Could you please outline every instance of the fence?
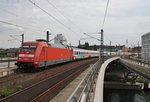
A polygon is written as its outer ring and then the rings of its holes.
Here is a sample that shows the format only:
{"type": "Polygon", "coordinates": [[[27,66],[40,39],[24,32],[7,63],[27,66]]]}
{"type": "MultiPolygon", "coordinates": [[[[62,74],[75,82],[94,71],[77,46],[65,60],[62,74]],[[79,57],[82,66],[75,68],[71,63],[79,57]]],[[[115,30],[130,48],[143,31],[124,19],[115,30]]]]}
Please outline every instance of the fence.
{"type": "Polygon", "coordinates": [[[0,68],[4,68],[8,67],[6,68],[13,67],[15,62],[17,61],[17,57],[0,57],[0,68]]]}
{"type": "Polygon", "coordinates": [[[89,98],[90,94],[93,94],[95,82],[97,80],[95,80],[98,74],[98,72],[100,68],[101,64],[101,60],[98,60],[96,63],[90,66],[90,69],[80,83],[74,91],[70,96],[67,101],[68,102],[88,102],[93,99],[90,97],[89,98]]]}
{"type": "Polygon", "coordinates": [[[139,58],[129,57],[122,57],[123,59],[127,59],[134,63],[147,67],[150,67],[150,61],[143,60],[139,58]]]}

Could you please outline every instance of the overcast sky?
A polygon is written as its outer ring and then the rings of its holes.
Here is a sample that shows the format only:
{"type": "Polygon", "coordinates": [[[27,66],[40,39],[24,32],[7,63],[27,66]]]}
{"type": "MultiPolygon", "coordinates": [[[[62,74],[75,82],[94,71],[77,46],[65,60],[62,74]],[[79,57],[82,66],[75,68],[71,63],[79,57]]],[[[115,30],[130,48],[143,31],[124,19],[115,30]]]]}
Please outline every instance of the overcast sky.
{"type": "MultiPolygon", "coordinates": [[[[24,33],[25,35],[25,41],[34,41],[39,38],[46,38],[46,31],[49,31],[53,34],[49,37],[52,39],[58,34],[62,33],[67,39],[67,44],[71,43],[73,45],[78,45],[79,39],[84,38],[88,38],[82,33],[93,33],[100,32],[101,27],[107,2],[107,0],[30,0],[35,2],[38,6],[45,10],[48,14],[45,13],[37,7],[27,0],[0,0],[0,48],[19,47],[21,43],[17,40],[12,40],[15,39],[9,36],[11,35],[21,41],[21,34],[24,33]],[[50,17],[51,14],[54,17],[50,17]],[[13,23],[15,25],[9,25],[13,23]],[[7,22],[8,24],[4,24],[7,22]]],[[[150,32],[150,0],[110,0],[108,11],[104,27],[104,44],[108,45],[111,40],[112,45],[119,45],[126,44],[126,40],[128,39],[128,45],[136,46],[141,39],[141,35],[150,32]]],[[[99,44],[98,40],[92,39],[88,39],[84,40],[81,40],[81,43],[89,42],[91,44],[99,44]]],[[[91,35],[97,38],[101,35],[91,35]]]]}

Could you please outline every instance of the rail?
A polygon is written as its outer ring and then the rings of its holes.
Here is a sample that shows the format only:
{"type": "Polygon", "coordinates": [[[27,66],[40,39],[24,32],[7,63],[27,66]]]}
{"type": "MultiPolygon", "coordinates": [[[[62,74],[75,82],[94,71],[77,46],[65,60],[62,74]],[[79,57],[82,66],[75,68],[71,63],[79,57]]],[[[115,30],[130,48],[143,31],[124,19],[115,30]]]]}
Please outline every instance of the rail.
{"type": "Polygon", "coordinates": [[[90,69],[82,80],[71,95],[70,96],[67,101],[68,102],[87,102],[85,101],[89,100],[90,96],[89,98],[90,93],[92,93],[94,89],[94,86],[93,86],[95,82],[96,76],[98,75],[98,71],[100,67],[101,63],[101,60],[98,60],[96,63],[90,66],[90,69]]]}

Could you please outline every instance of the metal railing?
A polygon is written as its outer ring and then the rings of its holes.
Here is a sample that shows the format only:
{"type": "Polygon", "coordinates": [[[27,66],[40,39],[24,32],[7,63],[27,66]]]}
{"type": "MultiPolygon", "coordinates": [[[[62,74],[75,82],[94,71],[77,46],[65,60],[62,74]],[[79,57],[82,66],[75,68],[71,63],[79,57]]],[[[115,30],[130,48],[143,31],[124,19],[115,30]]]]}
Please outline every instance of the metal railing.
{"type": "Polygon", "coordinates": [[[100,68],[101,64],[101,60],[98,60],[96,63],[90,66],[90,70],[87,72],[85,76],[79,84],[74,91],[70,96],[67,101],[68,102],[87,102],[89,101],[91,97],[89,97],[90,93],[92,93],[94,90],[94,84],[96,83],[95,81],[97,80],[95,80],[98,74],[98,72],[100,68]]]}
{"type": "Polygon", "coordinates": [[[16,65],[14,64],[17,60],[17,57],[1,57],[0,60],[0,68],[7,68],[14,67],[16,65]]]}
{"type": "Polygon", "coordinates": [[[7,57],[9,56],[5,57],[1,57],[0,55],[0,62],[2,62],[10,60],[17,60],[17,57],[7,57]]]}
{"type": "Polygon", "coordinates": [[[146,67],[150,67],[150,61],[146,61],[139,58],[129,57],[122,57],[122,59],[126,59],[132,61],[130,62],[135,63],[146,67]]]}

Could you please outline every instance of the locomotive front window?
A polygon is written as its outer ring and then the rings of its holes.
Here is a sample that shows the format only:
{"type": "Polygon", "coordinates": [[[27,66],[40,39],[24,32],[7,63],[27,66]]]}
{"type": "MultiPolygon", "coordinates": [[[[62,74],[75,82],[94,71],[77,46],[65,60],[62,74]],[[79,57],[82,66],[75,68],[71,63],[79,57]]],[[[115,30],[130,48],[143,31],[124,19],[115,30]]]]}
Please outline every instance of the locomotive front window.
{"type": "Polygon", "coordinates": [[[21,47],[21,51],[35,51],[36,50],[36,46],[26,46],[28,45],[21,47]]]}

